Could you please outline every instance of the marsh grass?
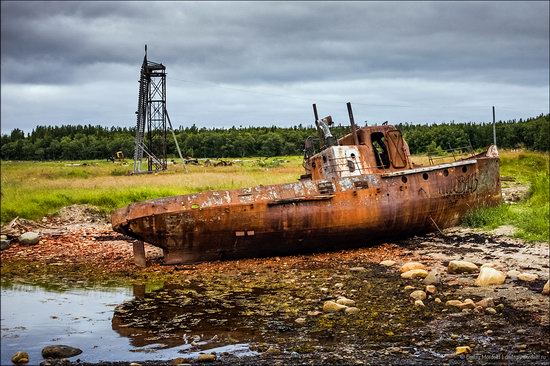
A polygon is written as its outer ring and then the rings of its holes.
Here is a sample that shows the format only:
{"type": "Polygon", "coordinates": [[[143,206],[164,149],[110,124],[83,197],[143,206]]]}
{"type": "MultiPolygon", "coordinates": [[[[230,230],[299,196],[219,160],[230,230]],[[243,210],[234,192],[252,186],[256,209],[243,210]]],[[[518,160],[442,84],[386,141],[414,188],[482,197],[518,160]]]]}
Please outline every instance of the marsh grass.
{"type": "Polygon", "coordinates": [[[260,166],[258,158],[242,160],[233,166],[221,167],[187,166],[188,173],[183,173],[184,167],[180,164],[170,166],[168,171],[164,173],[128,176],[131,166],[99,161],[82,161],[78,166],[71,162],[1,162],[1,220],[3,224],[17,216],[30,219],[37,219],[56,212],[62,207],[72,204],[90,204],[96,206],[103,212],[108,212],[133,202],[168,196],[193,193],[208,190],[231,189],[296,181],[302,172],[301,157],[281,157],[274,168],[260,166]]]}

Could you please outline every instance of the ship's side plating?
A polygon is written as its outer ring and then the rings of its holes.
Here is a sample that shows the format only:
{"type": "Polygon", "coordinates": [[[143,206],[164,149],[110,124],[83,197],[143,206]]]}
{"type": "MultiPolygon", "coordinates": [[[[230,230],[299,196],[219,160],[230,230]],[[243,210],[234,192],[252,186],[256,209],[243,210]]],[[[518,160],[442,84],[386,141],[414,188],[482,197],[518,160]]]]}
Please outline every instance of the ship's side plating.
{"type": "Polygon", "coordinates": [[[356,130],[357,139],[349,135],[319,152],[305,158],[306,173],[299,182],[234,190],[199,193],[136,203],[114,213],[112,221],[116,230],[153,244],[164,249],[166,263],[178,263],[205,260],[273,255],[361,246],[378,239],[436,230],[456,224],[462,215],[473,207],[500,203],[499,161],[496,148],[489,149],[487,153],[448,163],[423,167],[415,166],[410,162],[408,149],[398,130],[390,126],[374,126],[356,130]]]}

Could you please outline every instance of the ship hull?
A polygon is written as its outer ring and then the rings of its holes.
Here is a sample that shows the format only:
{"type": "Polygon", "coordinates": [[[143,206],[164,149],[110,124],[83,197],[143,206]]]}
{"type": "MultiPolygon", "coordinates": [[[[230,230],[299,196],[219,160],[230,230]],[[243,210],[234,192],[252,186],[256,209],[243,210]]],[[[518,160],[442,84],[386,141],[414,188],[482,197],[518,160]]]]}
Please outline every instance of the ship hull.
{"type": "Polygon", "coordinates": [[[207,192],[165,198],[136,203],[113,213],[112,223],[115,230],[163,249],[165,263],[172,264],[224,259],[270,256],[358,247],[382,240],[438,230],[457,224],[466,212],[475,207],[496,205],[501,202],[498,157],[478,156],[467,160],[421,168],[378,174],[368,174],[332,180],[304,180],[296,183],[256,187],[237,190],[207,192]]]}

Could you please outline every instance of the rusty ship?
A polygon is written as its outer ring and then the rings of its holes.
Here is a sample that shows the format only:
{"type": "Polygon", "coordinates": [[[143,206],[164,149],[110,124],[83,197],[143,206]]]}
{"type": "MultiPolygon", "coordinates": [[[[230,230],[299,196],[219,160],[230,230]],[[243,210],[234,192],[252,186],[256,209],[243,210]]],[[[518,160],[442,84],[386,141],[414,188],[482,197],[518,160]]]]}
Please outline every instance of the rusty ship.
{"type": "Polygon", "coordinates": [[[319,133],[317,149],[311,139],[306,140],[304,159],[305,174],[295,183],[260,186],[233,190],[212,191],[163,198],[134,203],[113,213],[112,224],[114,230],[140,240],[133,248],[137,263],[145,264],[143,241],[162,248],[166,265],[224,259],[283,255],[358,247],[379,241],[439,230],[456,225],[464,214],[475,207],[496,205],[501,202],[498,149],[493,144],[481,153],[464,156],[451,155],[451,161],[441,162],[430,159],[428,164],[421,165],[412,163],[408,146],[399,130],[388,124],[360,127],[355,125],[350,103],[347,103],[352,132],[337,140],[330,131],[331,116],[319,119],[314,105],[315,122],[319,133]]]}

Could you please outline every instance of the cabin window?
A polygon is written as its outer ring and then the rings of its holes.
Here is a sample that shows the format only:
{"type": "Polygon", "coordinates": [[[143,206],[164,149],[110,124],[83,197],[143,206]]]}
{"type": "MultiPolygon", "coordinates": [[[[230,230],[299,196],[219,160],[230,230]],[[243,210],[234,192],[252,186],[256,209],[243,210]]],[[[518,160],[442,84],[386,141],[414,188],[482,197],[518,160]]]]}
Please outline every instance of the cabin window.
{"type": "Polygon", "coordinates": [[[384,139],[384,134],[380,132],[376,132],[371,134],[371,138],[373,150],[376,161],[376,166],[381,169],[386,169],[390,167],[390,162],[387,148],[384,139]]]}

